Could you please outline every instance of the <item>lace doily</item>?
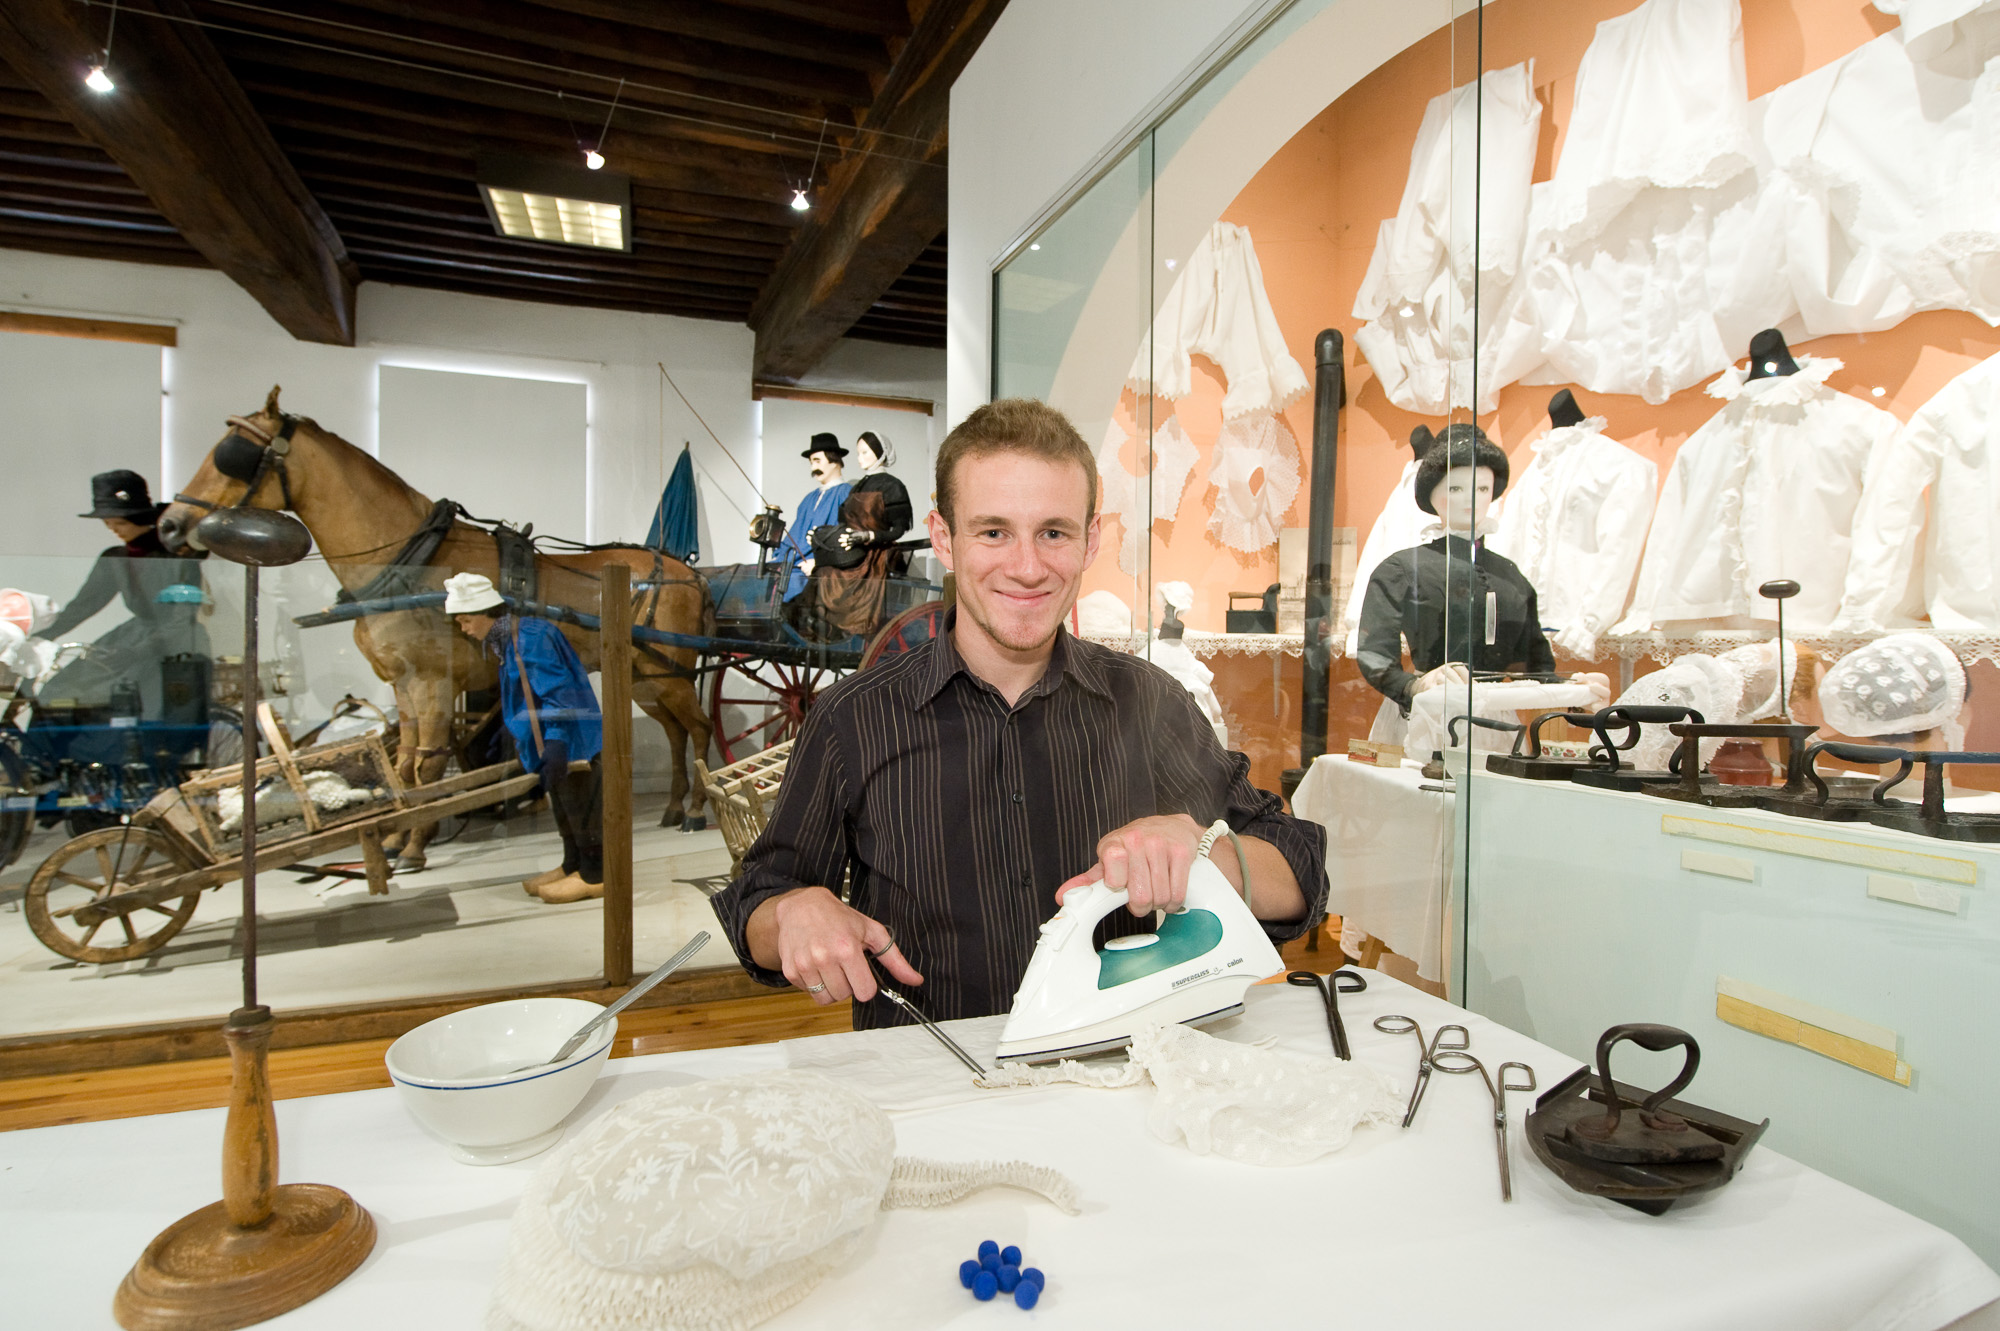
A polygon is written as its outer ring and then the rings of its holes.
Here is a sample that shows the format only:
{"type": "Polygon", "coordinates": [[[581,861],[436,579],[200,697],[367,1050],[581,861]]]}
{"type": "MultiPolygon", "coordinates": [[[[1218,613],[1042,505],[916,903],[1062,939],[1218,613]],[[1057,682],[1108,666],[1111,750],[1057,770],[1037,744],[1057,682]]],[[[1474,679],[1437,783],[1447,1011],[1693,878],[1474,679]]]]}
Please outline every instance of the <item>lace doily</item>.
{"type": "Polygon", "coordinates": [[[1274,416],[1260,412],[1224,423],[1215,447],[1208,481],[1218,490],[1207,530],[1224,545],[1244,553],[1257,553],[1276,543],[1281,525],[1301,486],[1298,445],[1286,426],[1274,416]]]}
{"type": "Polygon", "coordinates": [[[1228,1042],[1182,1024],[1144,1029],[1134,1036],[1127,1065],[1063,1061],[1052,1066],[1003,1068],[984,1079],[991,1086],[1038,1085],[1064,1081],[1102,1087],[1135,1086],[1149,1081],[1158,1089],[1148,1115],[1149,1128],[1164,1142],[1182,1142],[1197,1155],[1213,1154],[1242,1163],[1272,1166],[1303,1164],[1344,1148],[1357,1126],[1395,1122],[1401,1105],[1394,1085],[1373,1069],[1353,1062],[1303,1059],[1268,1047],[1228,1042]]]}
{"type": "Polygon", "coordinates": [[[610,1331],[614,1328],[748,1328],[802,1299],[823,1276],[851,1258],[881,1207],[943,1205],[979,1187],[1005,1183],[1037,1192],[1073,1214],[1078,1207],[1074,1185],[1053,1171],[1021,1163],[958,1165],[894,1158],[894,1132],[885,1113],[854,1091],[812,1072],[774,1071],[650,1093],[621,1104],[587,1127],[537,1172],[516,1213],[487,1325],[507,1331],[610,1331]]]}

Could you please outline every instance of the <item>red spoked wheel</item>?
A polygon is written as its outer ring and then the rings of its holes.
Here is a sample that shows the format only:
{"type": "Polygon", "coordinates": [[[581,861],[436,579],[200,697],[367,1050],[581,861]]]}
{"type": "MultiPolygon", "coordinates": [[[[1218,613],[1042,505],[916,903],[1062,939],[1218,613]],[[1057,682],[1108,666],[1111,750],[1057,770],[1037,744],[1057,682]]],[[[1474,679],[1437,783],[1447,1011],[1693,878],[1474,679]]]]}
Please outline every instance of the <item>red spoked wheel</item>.
{"type": "Polygon", "coordinates": [[[942,600],[922,603],[898,615],[880,630],[864,650],[859,668],[865,670],[885,659],[889,659],[915,649],[942,632],[947,608],[942,600]]]}
{"type": "Polygon", "coordinates": [[[735,657],[716,672],[709,703],[715,743],[725,764],[732,763],[796,737],[816,694],[847,672],[823,666],[785,664],[752,657],[735,657]]]}

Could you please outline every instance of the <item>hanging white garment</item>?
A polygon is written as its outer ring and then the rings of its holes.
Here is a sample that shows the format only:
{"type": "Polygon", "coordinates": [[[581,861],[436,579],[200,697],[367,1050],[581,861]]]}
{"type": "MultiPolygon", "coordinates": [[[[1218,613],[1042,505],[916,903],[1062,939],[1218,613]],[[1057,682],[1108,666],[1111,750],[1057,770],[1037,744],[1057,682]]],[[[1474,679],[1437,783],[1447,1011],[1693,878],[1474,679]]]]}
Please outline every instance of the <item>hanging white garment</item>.
{"type": "Polygon", "coordinates": [[[1221,704],[1212,687],[1214,675],[1188,648],[1181,639],[1160,637],[1156,634],[1149,653],[1150,660],[1178,681],[1192,697],[1223,749],[1229,749],[1229,733],[1221,704]]]}
{"type": "Polygon", "coordinates": [[[1267,413],[1258,413],[1224,424],[1217,441],[1207,480],[1218,489],[1207,531],[1228,548],[1253,554],[1273,545],[1302,484],[1298,444],[1281,420],[1267,413]]]}
{"type": "Polygon", "coordinates": [[[1543,628],[1555,630],[1554,646],[1572,655],[1592,660],[1598,637],[1624,614],[1640,560],[1657,491],[1657,465],[1603,434],[1606,419],[1595,416],[1573,426],[1553,428],[1533,442],[1534,460],[1511,484],[1492,548],[1513,561],[1536,589],[1543,628]]]}
{"type": "Polygon", "coordinates": [[[1961,19],[1995,8],[1995,0],[1872,0],[1874,9],[1899,18],[1898,36],[1916,58],[1928,59],[1947,49],[1958,34],[1954,29],[1961,19]]]}
{"type": "Polygon", "coordinates": [[[1919,41],[1888,33],[1760,99],[1757,110],[1767,168],[1753,236],[1745,248],[1749,262],[1783,276],[1785,304],[1758,310],[1751,328],[1780,325],[1795,312],[1805,336],[1878,331],[1925,309],[1960,309],[2000,325],[2000,64],[2000,4],[1968,17],[1962,6],[1919,41]]]}
{"type": "Polygon", "coordinates": [[[1435,415],[1474,404],[1480,413],[1494,410],[1500,389],[1540,361],[1535,337],[1509,318],[1509,296],[1520,272],[1541,113],[1532,83],[1532,61],[1485,74],[1481,79],[1430,100],[1420,127],[1398,214],[1380,225],[1378,241],[1352,313],[1365,324],[1354,336],[1392,402],[1407,410],[1435,415]]]}
{"type": "Polygon", "coordinates": [[[1365,592],[1375,570],[1390,554],[1422,543],[1421,533],[1437,519],[1418,507],[1414,498],[1414,482],[1419,464],[1413,459],[1406,463],[1396,484],[1370,530],[1356,562],[1352,587],[1341,621],[1345,655],[1351,659],[1358,649],[1358,629],[1365,592]]]}
{"type": "Polygon", "coordinates": [[[1146,477],[1135,477],[1127,471],[1119,455],[1127,435],[1114,419],[1097,459],[1101,480],[1100,512],[1119,515],[1123,532],[1118,564],[1127,574],[1137,574],[1139,544],[1148,537],[1153,521],[1174,521],[1200,452],[1176,416],[1169,416],[1153,433],[1148,458],[1141,461],[1150,467],[1146,477]]]}
{"type": "Polygon", "coordinates": [[[1895,630],[1915,626],[1916,616],[1927,612],[1934,630],[2000,632],[2000,355],[1970,368],[1945,386],[1898,432],[1868,481],[1854,524],[1854,540],[1838,627],[1859,632],[1895,630]]]}
{"type": "Polygon", "coordinates": [[[1191,390],[1191,354],[1201,354],[1216,364],[1228,384],[1221,411],[1226,421],[1257,411],[1279,411],[1305,394],[1310,385],[1305,372],[1289,352],[1269,300],[1248,229],[1217,221],[1184,264],[1154,320],[1149,341],[1138,349],[1126,382],[1135,393],[1176,400],[1191,390]]]}
{"type": "Polygon", "coordinates": [[[1900,425],[1892,414],[1826,386],[1825,380],[1842,365],[1838,359],[1798,356],[1798,373],[1746,381],[1747,367],[1732,367],[1706,390],[1726,405],[1682,445],[1661,491],[1630,612],[1614,632],[1641,632],[1664,622],[1738,617],[1775,620],[1773,605],[1755,590],[1768,579],[1798,580],[1802,591],[1786,605],[1787,624],[1802,631],[1825,630],[1836,616],[1848,569],[1851,532],[1865,477],[1900,425]]]}
{"type": "Polygon", "coordinates": [[[1530,383],[1574,382],[1597,391],[1636,394],[1655,404],[1727,366],[1734,344],[1717,325],[1717,312],[1758,197],[1737,0],[1649,0],[1635,10],[1600,24],[1578,70],[1573,112],[1558,165],[1537,205],[1527,279],[1528,321],[1539,328],[1545,367],[1523,377],[1530,383]]]}

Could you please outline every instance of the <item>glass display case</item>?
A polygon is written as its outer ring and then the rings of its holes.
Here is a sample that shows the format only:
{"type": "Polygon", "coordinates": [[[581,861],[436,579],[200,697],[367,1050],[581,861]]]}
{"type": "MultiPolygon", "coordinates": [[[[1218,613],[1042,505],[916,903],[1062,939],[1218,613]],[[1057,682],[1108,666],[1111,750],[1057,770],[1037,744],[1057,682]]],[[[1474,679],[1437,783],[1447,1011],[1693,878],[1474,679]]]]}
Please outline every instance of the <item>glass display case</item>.
{"type": "Polygon", "coordinates": [[[1350,952],[1441,986],[1456,1000],[1581,1058],[1618,1021],[1663,1021],[1701,1041],[1704,1103],[1772,1124],[1766,1143],[1950,1228],[1993,1262],[2000,1237],[1983,1202],[2000,1178],[1961,1156],[1993,1077],[1952,1052],[1968,1012],[2000,996],[2000,946],[1981,910],[2000,836],[1994,548],[2000,325],[2000,140],[1985,132],[2000,19],[1991,5],[1909,6],[1853,0],[1530,0],[1403,6],[1368,21],[1304,0],[1278,11],[995,269],[993,396],[1040,396],[1067,412],[1098,453],[1104,536],[1074,624],[1081,635],[1150,657],[1187,685],[1258,782],[1328,829],[1331,904],[1350,952]]]}

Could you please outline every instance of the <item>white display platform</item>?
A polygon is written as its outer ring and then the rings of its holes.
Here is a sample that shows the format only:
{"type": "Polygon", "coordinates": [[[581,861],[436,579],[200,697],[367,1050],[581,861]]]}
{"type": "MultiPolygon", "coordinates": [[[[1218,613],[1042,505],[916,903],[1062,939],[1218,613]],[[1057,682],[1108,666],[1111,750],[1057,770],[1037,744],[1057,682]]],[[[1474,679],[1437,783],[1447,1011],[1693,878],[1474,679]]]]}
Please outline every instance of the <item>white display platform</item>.
{"type": "Polygon", "coordinates": [[[1424,779],[1414,758],[1397,767],[1379,767],[1331,754],[1316,758],[1292,797],[1293,813],[1327,828],[1328,909],[1416,963],[1420,978],[1449,984],[1455,929],[1450,929],[1455,797],[1438,782],[1424,779]]]}
{"type": "MultiPolygon", "coordinates": [[[[1041,1326],[1087,1328],[1314,1326],[1336,1319],[1355,1326],[1521,1328],[1616,1326],[1623,1331],[1741,1328],[1745,1331],[1934,1331],[2000,1299],[2000,1279],[1951,1235],[1761,1146],[1730,1186],[1655,1218],[1570,1191],[1535,1161],[1519,1135],[1532,1096],[1509,1101],[1514,1202],[1500,1202],[1489,1096],[1476,1077],[1434,1076],[1414,1128],[1363,1127],[1345,1150],[1306,1167],[1264,1168],[1197,1156],[1156,1139],[1145,1122],[1153,1092],[1062,1086],[997,1094],[973,1091],[941,1048],[934,1053],[940,1087],[965,1087],[959,1102],[893,1116],[900,1153],[950,1160],[1021,1158],[1062,1170],[1081,1188],[1083,1213],[1069,1217],[1027,1193],[997,1188],[943,1209],[886,1211],[854,1263],[765,1325],[776,1331],[829,1327],[1041,1326]],[[957,1282],[957,1265],[986,1237],[1018,1245],[1049,1277],[1046,1297],[1032,1314],[977,1303],[957,1282]]],[[[516,1197],[541,1159],[488,1169],[456,1164],[408,1118],[392,1089],[280,1102],[283,1179],[339,1184],[372,1210],[381,1230],[379,1247],[354,1277],[314,1303],[267,1324],[275,1328],[481,1327],[516,1197]]],[[[109,1328],[111,1291],[157,1229],[217,1196],[222,1110],[0,1134],[1,1281],[13,1326],[109,1328]]],[[[1356,1058],[1409,1087],[1415,1042],[1373,1030],[1374,1016],[1407,1013],[1429,1032],[1446,1020],[1466,1024],[1476,1056],[1529,1062],[1546,1088],[1576,1065],[1545,1046],[1372,972],[1367,991],[1341,1000],[1356,1058]]],[[[613,1061],[580,1116],[642,1091],[784,1064],[784,1046],[768,1045],[613,1061]]],[[[1214,1029],[1234,1041],[1268,1036],[1303,1058],[1329,1057],[1323,1011],[1313,992],[1279,983],[1251,990],[1246,1015],[1214,1029]]],[[[862,1085],[876,1048],[911,1031],[849,1036],[862,1085]]],[[[949,1025],[987,1043],[998,1033],[991,1020],[949,1025]]]]}
{"type": "Polygon", "coordinates": [[[2000,1010],[2000,846],[1952,842],[1851,823],[1824,823],[1767,812],[1719,810],[1660,798],[1477,773],[1458,792],[1470,847],[1464,1002],[1579,1058],[1589,1056],[1599,1032],[1613,1020],[1662,1021],[1693,1032],[1703,1052],[1696,1099],[1733,1115],[1771,1117],[1766,1143],[1953,1230],[1990,1262],[2000,1262],[2000,1154],[1989,1147],[2000,1090],[2000,1064],[1989,1051],[1993,1013],[2000,1010]],[[1910,1070],[1908,1086],[1720,1020],[1717,985],[1726,979],[1824,1010],[1819,1020],[1877,1032],[1910,1070]]]}

